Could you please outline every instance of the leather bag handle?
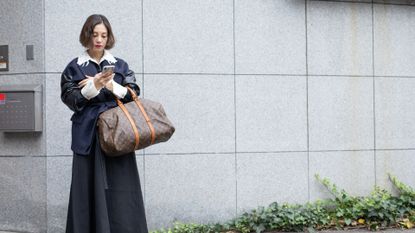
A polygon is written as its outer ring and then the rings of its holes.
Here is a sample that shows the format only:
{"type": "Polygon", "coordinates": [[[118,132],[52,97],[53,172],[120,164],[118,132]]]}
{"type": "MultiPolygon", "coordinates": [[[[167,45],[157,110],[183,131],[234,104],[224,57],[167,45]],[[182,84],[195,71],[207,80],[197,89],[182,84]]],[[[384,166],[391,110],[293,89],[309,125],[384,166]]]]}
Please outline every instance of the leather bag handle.
{"type": "Polygon", "coordinates": [[[117,102],[118,105],[124,113],[129,121],[131,125],[134,132],[135,138],[135,144],[134,149],[137,150],[139,145],[140,136],[137,128],[134,121],[129,113],[127,109],[121,101],[117,98],[115,98],[117,102]]]}
{"type": "MultiPolygon", "coordinates": [[[[142,113],[150,130],[151,138],[150,146],[151,145],[155,143],[155,131],[154,127],[143,106],[139,100],[138,96],[136,94],[130,87],[126,86],[127,89],[130,93],[131,94],[134,101],[142,113]]],[[[121,101],[114,95],[115,98],[118,106],[119,106],[126,116],[130,123],[134,132],[135,138],[135,149],[136,151],[139,145],[140,137],[140,136],[136,125],[133,119],[127,109],[121,101]]]]}
{"type": "Polygon", "coordinates": [[[151,136],[151,141],[150,145],[154,144],[155,140],[155,130],[153,125],[141,102],[140,102],[138,97],[136,94],[130,87],[126,86],[126,87],[131,94],[134,101],[142,113],[150,130],[151,136]]]}

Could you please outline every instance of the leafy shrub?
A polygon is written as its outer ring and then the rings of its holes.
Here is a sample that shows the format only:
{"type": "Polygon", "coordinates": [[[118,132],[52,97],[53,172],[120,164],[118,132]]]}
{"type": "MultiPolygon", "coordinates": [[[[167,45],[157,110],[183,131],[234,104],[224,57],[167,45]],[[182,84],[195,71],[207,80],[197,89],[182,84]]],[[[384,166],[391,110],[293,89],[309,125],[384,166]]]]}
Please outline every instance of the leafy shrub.
{"type": "Polygon", "coordinates": [[[397,197],[384,190],[379,187],[375,187],[372,193],[366,197],[356,197],[349,194],[344,190],[340,189],[326,178],[321,178],[317,175],[315,176],[318,181],[327,188],[334,198],[330,199],[302,205],[291,205],[286,203],[281,205],[276,202],[272,203],[267,207],[261,207],[244,213],[238,217],[222,224],[218,223],[214,224],[174,223],[172,228],[156,230],[152,233],[217,233],[221,232],[232,233],[247,233],[254,232],[258,233],[270,231],[274,231],[297,232],[306,230],[310,232],[317,230],[336,228],[338,229],[353,228],[366,228],[372,230],[378,230],[387,227],[392,227],[413,228],[415,223],[415,191],[410,187],[402,183],[395,177],[389,174],[389,178],[399,194],[397,197]]]}

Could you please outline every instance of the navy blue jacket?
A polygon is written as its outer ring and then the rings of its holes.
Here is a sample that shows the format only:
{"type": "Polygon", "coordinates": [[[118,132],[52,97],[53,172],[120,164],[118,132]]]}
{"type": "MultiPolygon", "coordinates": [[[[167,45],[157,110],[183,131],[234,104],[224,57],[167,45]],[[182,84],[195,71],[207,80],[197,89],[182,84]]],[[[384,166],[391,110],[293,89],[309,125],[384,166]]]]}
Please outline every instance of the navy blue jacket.
{"type": "MultiPolygon", "coordinates": [[[[72,139],[71,148],[75,154],[86,155],[90,154],[95,139],[96,131],[96,125],[99,114],[108,109],[117,106],[114,95],[108,90],[104,88],[100,91],[99,95],[89,100],[84,97],[81,93],[81,88],[78,87],[78,83],[82,80],[86,78],[85,75],[92,76],[102,71],[103,66],[110,64],[110,62],[104,59],[99,65],[91,61],[86,62],[82,64],[78,64],[78,58],[74,58],[66,67],[61,76],[61,99],[74,113],[71,118],[72,124],[72,139]]],[[[114,81],[124,86],[128,85],[130,87],[139,95],[140,90],[136,83],[134,72],[130,70],[127,63],[121,59],[115,57],[116,63],[112,62],[111,65],[115,65],[114,75],[114,81]]],[[[128,102],[132,100],[130,93],[129,93],[121,100],[124,102],[128,102]]]]}

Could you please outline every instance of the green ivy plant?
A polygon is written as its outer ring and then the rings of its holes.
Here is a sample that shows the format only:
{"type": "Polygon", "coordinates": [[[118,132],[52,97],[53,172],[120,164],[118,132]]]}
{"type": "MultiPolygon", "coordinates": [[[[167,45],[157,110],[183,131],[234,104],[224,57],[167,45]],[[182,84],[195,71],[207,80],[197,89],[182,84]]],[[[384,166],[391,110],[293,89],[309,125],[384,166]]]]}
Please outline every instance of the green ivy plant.
{"type": "Polygon", "coordinates": [[[366,228],[370,230],[377,230],[389,227],[414,228],[415,220],[415,190],[401,182],[394,176],[388,174],[391,181],[398,193],[397,197],[379,187],[375,187],[371,194],[366,197],[358,197],[350,195],[345,190],[340,189],[326,178],[322,178],[316,174],[315,177],[322,185],[326,187],[333,196],[333,199],[320,200],[302,205],[285,203],[281,205],[276,202],[272,203],[267,207],[261,207],[242,214],[236,218],[224,223],[208,224],[183,223],[177,222],[170,228],[153,231],[152,233],[249,233],[253,232],[258,233],[275,231],[294,232],[307,231],[312,233],[319,230],[330,229],[366,228]]]}

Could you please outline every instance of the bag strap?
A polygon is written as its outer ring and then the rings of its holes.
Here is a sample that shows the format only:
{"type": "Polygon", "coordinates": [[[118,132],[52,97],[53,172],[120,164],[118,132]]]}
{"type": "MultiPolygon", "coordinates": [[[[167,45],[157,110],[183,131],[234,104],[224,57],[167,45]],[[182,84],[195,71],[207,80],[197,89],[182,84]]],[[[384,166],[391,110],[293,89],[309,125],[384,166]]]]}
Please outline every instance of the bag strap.
{"type": "Polygon", "coordinates": [[[154,144],[155,140],[155,130],[153,124],[152,124],[150,119],[143,106],[136,94],[130,87],[126,86],[126,87],[131,94],[134,101],[142,113],[145,119],[150,130],[151,136],[151,141],[150,145],[154,144]]]}
{"type": "Polygon", "coordinates": [[[137,147],[138,149],[139,143],[140,138],[138,130],[134,122],[134,121],[126,108],[122,102],[116,97],[115,98],[116,100],[118,105],[124,113],[129,121],[133,129],[135,137],[135,144],[134,148],[136,151],[137,147]]]}

